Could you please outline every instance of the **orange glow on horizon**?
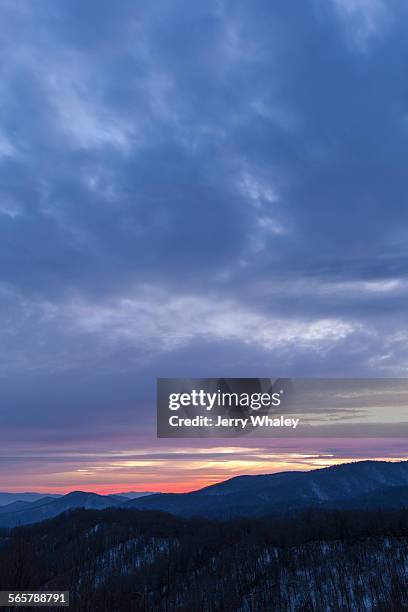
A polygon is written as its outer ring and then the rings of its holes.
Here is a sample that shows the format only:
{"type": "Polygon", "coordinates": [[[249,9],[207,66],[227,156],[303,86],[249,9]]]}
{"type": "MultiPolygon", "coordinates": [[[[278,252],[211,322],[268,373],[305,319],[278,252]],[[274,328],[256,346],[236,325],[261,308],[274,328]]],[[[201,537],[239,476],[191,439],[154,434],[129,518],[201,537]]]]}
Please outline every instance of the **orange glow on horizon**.
{"type": "Polygon", "coordinates": [[[222,458],[212,457],[209,452],[198,453],[196,458],[183,459],[175,453],[175,458],[162,465],[160,461],[156,463],[147,457],[145,463],[137,461],[139,467],[133,467],[132,462],[120,460],[116,463],[95,465],[73,469],[54,474],[56,482],[52,483],[52,474],[41,474],[36,478],[37,486],[33,482],[29,488],[16,483],[9,487],[2,486],[2,490],[16,493],[30,490],[46,494],[65,494],[71,491],[78,490],[93,492],[104,495],[130,492],[165,493],[183,493],[202,488],[241,475],[252,475],[274,473],[286,471],[307,471],[355,461],[372,460],[400,461],[406,460],[406,456],[385,457],[381,455],[376,457],[337,457],[333,454],[291,452],[281,453],[279,457],[267,454],[264,449],[252,449],[252,456],[246,448],[244,460],[235,456],[226,448],[222,458]]]}

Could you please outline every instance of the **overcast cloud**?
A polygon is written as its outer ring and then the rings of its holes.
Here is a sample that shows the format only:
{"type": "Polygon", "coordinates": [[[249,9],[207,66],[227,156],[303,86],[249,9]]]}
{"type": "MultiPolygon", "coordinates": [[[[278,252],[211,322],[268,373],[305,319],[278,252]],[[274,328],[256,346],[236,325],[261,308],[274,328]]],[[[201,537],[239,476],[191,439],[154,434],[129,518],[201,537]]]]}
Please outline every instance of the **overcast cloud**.
{"type": "Polygon", "coordinates": [[[0,11],[0,309],[2,444],[41,435],[77,436],[112,435],[127,423],[131,430],[153,434],[155,377],[160,376],[407,376],[408,367],[408,274],[408,223],[407,188],[408,118],[406,2],[373,0],[306,0],[295,6],[283,1],[140,2],[25,0],[2,1],[0,11]]]}

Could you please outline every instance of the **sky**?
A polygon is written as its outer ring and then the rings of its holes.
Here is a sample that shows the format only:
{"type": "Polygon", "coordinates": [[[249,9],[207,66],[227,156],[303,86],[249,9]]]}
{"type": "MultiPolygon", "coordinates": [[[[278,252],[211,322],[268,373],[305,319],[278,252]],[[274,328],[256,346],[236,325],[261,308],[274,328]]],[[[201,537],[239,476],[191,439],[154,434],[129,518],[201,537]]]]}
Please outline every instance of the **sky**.
{"type": "Polygon", "coordinates": [[[312,376],[406,377],[408,368],[407,272],[408,256],[407,155],[408,151],[407,24],[408,5],[402,0],[305,0],[295,6],[283,0],[189,2],[185,0],[146,2],[98,0],[1,0],[0,11],[0,490],[186,490],[236,474],[317,467],[355,458],[405,458],[408,448],[402,439],[285,441],[205,442],[156,440],[155,378],[223,376],[267,377],[312,376]]]}

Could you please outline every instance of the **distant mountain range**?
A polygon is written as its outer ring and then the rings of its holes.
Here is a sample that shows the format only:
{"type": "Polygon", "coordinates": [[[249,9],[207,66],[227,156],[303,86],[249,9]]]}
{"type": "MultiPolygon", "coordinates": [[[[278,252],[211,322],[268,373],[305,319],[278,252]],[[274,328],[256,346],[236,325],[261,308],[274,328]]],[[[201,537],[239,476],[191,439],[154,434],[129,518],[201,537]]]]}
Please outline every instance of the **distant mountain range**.
{"type": "MultiPolygon", "coordinates": [[[[15,502],[34,502],[41,499],[50,498],[56,499],[62,497],[62,494],[53,494],[33,492],[12,493],[8,492],[0,492],[0,512],[2,512],[2,507],[9,505],[15,502]]],[[[133,499],[154,494],[151,492],[144,492],[131,491],[118,493],[116,495],[129,499],[133,499]]],[[[16,509],[19,508],[17,504],[16,509]]]]}
{"type": "Polygon", "coordinates": [[[4,492],[0,492],[0,507],[17,501],[21,501],[32,502],[45,497],[46,496],[50,496],[56,498],[61,496],[58,494],[54,494],[31,492],[16,493],[4,492]]]}
{"type": "Polygon", "coordinates": [[[18,499],[0,508],[0,527],[9,527],[37,522],[54,517],[72,508],[101,509],[112,507],[120,507],[144,510],[158,510],[184,517],[200,516],[209,518],[254,517],[295,512],[312,507],[328,509],[375,508],[395,508],[408,507],[408,462],[363,461],[304,472],[285,472],[274,474],[254,476],[240,476],[190,493],[174,494],[146,494],[134,492],[120,495],[102,495],[78,491],[56,498],[48,496],[32,501],[18,499]]]}
{"type": "Polygon", "coordinates": [[[150,495],[155,494],[157,493],[148,492],[144,492],[128,491],[130,492],[125,492],[117,493],[117,495],[128,498],[129,499],[134,499],[147,496],[150,495]]]}
{"type": "Polygon", "coordinates": [[[186,517],[197,515],[209,518],[228,518],[236,516],[253,517],[300,510],[310,507],[335,508],[368,507],[400,507],[405,504],[404,499],[408,500],[408,462],[362,461],[304,472],[284,472],[270,475],[248,476],[239,476],[194,492],[182,494],[160,494],[129,502],[128,506],[140,509],[155,509],[186,517]]]}

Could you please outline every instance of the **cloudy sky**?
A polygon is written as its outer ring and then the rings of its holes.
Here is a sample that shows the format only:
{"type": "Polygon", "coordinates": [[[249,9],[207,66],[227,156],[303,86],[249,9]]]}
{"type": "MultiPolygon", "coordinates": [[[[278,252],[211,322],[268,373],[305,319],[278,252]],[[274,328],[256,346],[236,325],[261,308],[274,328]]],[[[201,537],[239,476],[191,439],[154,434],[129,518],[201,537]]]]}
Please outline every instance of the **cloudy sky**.
{"type": "Polygon", "coordinates": [[[367,443],[309,441],[300,448],[255,441],[246,448],[172,444],[155,438],[155,382],[157,376],[406,376],[408,368],[408,208],[407,204],[408,172],[407,4],[402,0],[305,0],[294,5],[283,0],[189,2],[185,0],[146,2],[98,0],[1,0],[0,7],[0,489],[52,489],[91,488],[100,490],[186,488],[236,473],[325,464],[354,457],[402,457],[408,449],[401,440],[367,443]]]}

